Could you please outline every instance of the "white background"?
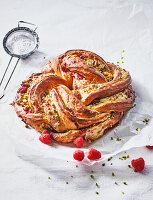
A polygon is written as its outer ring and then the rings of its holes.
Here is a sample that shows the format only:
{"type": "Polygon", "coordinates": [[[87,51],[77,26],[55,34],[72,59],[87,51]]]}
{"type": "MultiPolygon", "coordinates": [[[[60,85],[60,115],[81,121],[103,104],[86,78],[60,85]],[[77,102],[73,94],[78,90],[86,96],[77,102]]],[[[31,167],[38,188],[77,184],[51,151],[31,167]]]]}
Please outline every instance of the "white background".
{"type": "MultiPolygon", "coordinates": [[[[3,49],[2,42],[5,35],[9,30],[17,26],[17,21],[22,20],[34,23],[39,26],[37,32],[40,38],[40,44],[39,51],[27,59],[20,62],[11,81],[5,97],[0,103],[0,188],[0,200],[10,200],[28,199],[32,200],[65,199],[81,200],[88,199],[124,199],[135,200],[139,199],[148,200],[152,199],[153,191],[153,152],[144,147],[134,148],[116,155],[110,162],[105,161],[106,166],[102,168],[101,164],[97,164],[90,166],[78,164],[78,168],[75,167],[76,163],[71,161],[67,162],[64,157],[64,150],[63,153],[63,160],[56,159],[56,155],[53,159],[48,159],[48,152],[49,148],[38,156],[34,153],[39,145],[35,141],[33,144],[33,152],[31,147],[24,146],[20,140],[20,131],[25,131],[23,124],[17,123],[15,114],[8,104],[12,101],[16,89],[21,81],[34,71],[39,71],[41,68],[49,59],[67,50],[80,48],[92,51],[100,55],[107,61],[114,62],[121,61],[121,53],[123,49],[125,50],[124,57],[124,64],[120,65],[128,70],[132,77],[133,83],[137,96],[147,105],[152,105],[153,97],[152,91],[153,83],[153,69],[152,65],[153,61],[153,1],[120,1],[86,0],[82,1],[62,0],[51,1],[47,0],[24,0],[4,1],[0,0],[0,25],[1,29],[0,34],[0,78],[10,58],[3,49]],[[131,160],[143,156],[146,162],[146,167],[143,173],[135,173],[127,167],[131,160]],[[125,161],[118,160],[118,157],[129,154],[130,158],[125,161]],[[91,170],[94,170],[95,181],[90,178],[91,170]],[[17,135],[13,133],[16,129],[20,130],[17,135]],[[99,184],[100,188],[95,187],[96,182],[99,184]],[[129,184],[127,186],[122,183],[125,181],[129,184]],[[111,176],[112,172],[116,173],[114,177],[111,176]],[[100,195],[95,195],[97,190],[100,195]],[[47,179],[50,175],[51,180],[47,179]],[[14,134],[19,137],[13,137],[14,134]],[[116,181],[118,185],[113,184],[116,181]],[[112,161],[113,165],[109,165],[112,161]],[[69,184],[65,184],[68,180],[69,184]]],[[[139,134],[139,142],[134,141],[132,146],[142,146],[148,143],[153,145],[152,130],[152,120],[150,124],[143,132],[139,134]],[[147,137],[144,137],[142,133],[147,137]]],[[[151,106],[147,108],[153,111],[151,106]]],[[[145,106],[141,106],[142,111],[145,106]]]]}

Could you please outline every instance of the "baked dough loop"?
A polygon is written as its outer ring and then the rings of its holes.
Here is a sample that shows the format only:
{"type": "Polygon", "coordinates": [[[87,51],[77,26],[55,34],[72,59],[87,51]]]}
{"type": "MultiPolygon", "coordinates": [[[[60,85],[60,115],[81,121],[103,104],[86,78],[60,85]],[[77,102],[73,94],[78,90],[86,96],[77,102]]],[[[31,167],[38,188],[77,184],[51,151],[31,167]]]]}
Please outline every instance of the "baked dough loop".
{"type": "Polygon", "coordinates": [[[85,138],[85,140],[92,141],[102,136],[105,130],[111,127],[121,119],[124,111],[128,110],[133,104],[135,96],[131,86],[131,78],[129,72],[112,63],[106,62],[98,55],[89,51],[83,50],[70,50],[65,53],[50,60],[41,73],[32,74],[27,80],[23,81],[17,93],[17,100],[13,104],[16,112],[25,122],[36,129],[37,131],[42,132],[47,129],[56,141],[66,143],[71,142],[78,137],[81,136],[85,138]]]}

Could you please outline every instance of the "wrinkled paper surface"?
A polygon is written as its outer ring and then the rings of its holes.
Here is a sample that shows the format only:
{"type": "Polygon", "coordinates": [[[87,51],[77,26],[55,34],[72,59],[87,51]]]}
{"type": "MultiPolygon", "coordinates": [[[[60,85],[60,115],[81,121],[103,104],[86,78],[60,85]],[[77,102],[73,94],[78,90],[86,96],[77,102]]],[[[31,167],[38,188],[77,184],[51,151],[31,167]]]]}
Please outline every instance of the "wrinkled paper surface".
{"type": "MultiPolygon", "coordinates": [[[[25,128],[25,124],[17,116],[12,106],[8,105],[15,99],[16,92],[22,80],[26,79],[31,73],[40,71],[50,58],[60,54],[70,49],[84,49],[92,51],[100,55],[107,61],[116,63],[120,61],[120,66],[130,72],[132,79],[132,86],[136,93],[136,106],[126,113],[121,121],[120,126],[112,129],[105,135],[87,147],[81,148],[87,153],[89,147],[94,147],[102,152],[102,159],[97,162],[100,162],[111,155],[114,155],[124,150],[142,146],[149,144],[153,144],[153,135],[152,137],[153,124],[152,120],[153,114],[153,95],[152,91],[153,81],[152,77],[153,71],[152,63],[153,61],[153,53],[152,48],[153,44],[152,31],[152,21],[148,20],[151,14],[150,12],[146,12],[141,4],[127,3],[122,1],[119,3],[116,1],[112,2],[100,1],[83,1],[60,1],[64,9],[60,15],[55,14],[56,18],[47,18],[47,11],[40,22],[36,21],[39,24],[38,33],[40,37],[40,46],[38,51],[28,58],[20,61],[7,90],[4,98],[0,102],[1,131],[10,137],[15,147],[17,155],[23,159],[40,160],[37,164],[44,163],[46,159],[64,161],[73,161],[72,154],[76,148],[71,145],[61,145],[55,142],[52,146],[44,145],[38,140],[39,134],[32,128],[29,129],[25,128]],[[144,125],[143,120],[150,117],[149,125],[144,125]],[[117,141],[118,136],[122,141],[117,141]],[[121,50],[125,50],[124,54],[121,50]],[[112,136],[114,139],[110,140],[112,136]]],[[[0,73],[3,73],[9,57],[1,48],[2,54],[4,58],[1,63],[0,73]]],[[[57,11],[57,7],[53,4],[50,11],[54,15],[57,11]]],[[[90,165],[94,163],[86,159],[82,162],[86,165],[90,165]]],[[[56,162],[53,162],[52,167],[58,169],[56,162]]],[[[11,68],[15,62],[15,57],[13,62],[11,68]]]]}

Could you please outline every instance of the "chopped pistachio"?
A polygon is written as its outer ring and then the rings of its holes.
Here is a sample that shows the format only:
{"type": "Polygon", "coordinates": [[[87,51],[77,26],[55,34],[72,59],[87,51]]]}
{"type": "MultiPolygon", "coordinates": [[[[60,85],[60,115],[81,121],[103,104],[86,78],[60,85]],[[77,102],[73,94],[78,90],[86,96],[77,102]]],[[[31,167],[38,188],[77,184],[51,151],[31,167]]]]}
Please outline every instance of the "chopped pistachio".
{"type": "Polygon", "coordinates": [[[135,103],[130,109],[134,108],[136,105],[135,103]]]}
{"type": "Polygon", "coordinates": [[[71,174],[71,178],[73,178],[73,176],[71,174]]]}
{"type": "Polygon", "coordinates": [[[134,168],[134,172],[137,172],[136,168],[135,170],[134,168]]]}
{"type": "Polygon", "coordinates": [[[65,183],[68,184],[68,182],[65,183]]]}
{"type": "Polygon", "coordinates": [[[106,130],[104,130],[103,135],[106,135],[106,130]]]}
{"type": "Polygon", "coordinates": [[[146,118],[142,121],[146,124],[148,124],[150,120],[148,117],[148,119],[146,118]]]}
{"type": "Polygon", "coordinates": [[[127,185],[127,183],[125,182],[122,183],[125,185],[127,185]]]}
{"type": "Polygon", "coordinates": [[[78,167],[78,165],[75,166],[78,167]]]}
{"type": "Polygon", "coordinates": [[[121,141],[122,140],[118,137],[117,136],[117,141],[121,141]]]}
{"type": "Polygon", "coordinates": [[[98,183],[95,183],[96,186],[99,187],[98,183]]]}
{"type": "Polygon", "coordinates": [[[136,131],[138,131],[138,128],[136,128],[136,131]]]}
{"type": "Polygon", "coordinates": [[[48,179],[51,179],[51,177],[48,177],[48,179]]]}
{"type": "Polygon", "coordinates": [[[117,182],[114,182],[114,184],[118,185],[117,182]]]}
{"type": "Polygon", "coordinates": [[[122,156],[123,159],[126,160],[126,156],[122,156]]]}
{"type": "Polygon", "coordinates": [[[94,175],[90,175],[90,178],[94,179],[94,175]]]}
{"type": "Polygon", "coordinates": [[[105,163],[103,163],[102,166],[105,166],[105,163]]]}
{"type": "Polygon", "coordinates": [[[124,194],[124,192],[122,190],[122,194],[124,194]]]}
{"type": "Polygon", "coordinates": [[[97,196],[98,194],[100,193],[96,191],[97,196]]]}
{"type": "Polygon", "coordinates": [[[131,165],[128,165],[129,168],[131,168],[131,165]]]}
{"type": "Polygon", "coordinates": [[[111,140],[113,140],[113,137],[111,137],[111,140]]]}
{"type": "Polygon", "coordinates": [[[113,177],[115,175],[113,171],[112,174],[113,177]]]}
{"type": "Polygon", "coordinates": [[[112,156],[108,158],[108,160],[109,162],[112,158],[112,156]]]}
{"type": "Polygon", "coordinates": [[[113,163],[112,163],[109,165],[113,165],[113,163]]]}
{"type": "Polygon", "coordinates": [[[127,155],[127,158],[129,158],[129,155],[127,155]]]}

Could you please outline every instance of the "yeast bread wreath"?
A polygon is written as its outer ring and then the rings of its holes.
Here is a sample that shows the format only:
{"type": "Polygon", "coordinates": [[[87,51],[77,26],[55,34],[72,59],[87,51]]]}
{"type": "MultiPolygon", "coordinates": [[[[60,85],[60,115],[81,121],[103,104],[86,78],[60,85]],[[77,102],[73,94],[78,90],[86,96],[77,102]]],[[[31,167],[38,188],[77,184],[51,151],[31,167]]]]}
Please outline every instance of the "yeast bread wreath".
{"type": "Polygon", "coordinates": [[[13,105],[18,116],[22,118],[26,123],[42,133],[46,129],[54,140],[65,143],[71,142],[81,135],[85,140],[92,141],[102,136],[105,130],[111,127],[121,119],[124,111],[128,110],[133,104],[135,96],[131,86],[131,79],[130,74],[119,66],[112,63],[106,62],[99,56],[93,52],[78,49],[74,50],[70,50],[50,60],[41,73],[32,74],[27,80],[23,81],[17,93],[17,99],[13,105]]]}

